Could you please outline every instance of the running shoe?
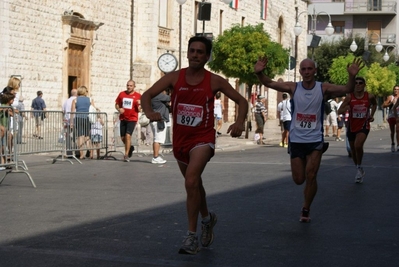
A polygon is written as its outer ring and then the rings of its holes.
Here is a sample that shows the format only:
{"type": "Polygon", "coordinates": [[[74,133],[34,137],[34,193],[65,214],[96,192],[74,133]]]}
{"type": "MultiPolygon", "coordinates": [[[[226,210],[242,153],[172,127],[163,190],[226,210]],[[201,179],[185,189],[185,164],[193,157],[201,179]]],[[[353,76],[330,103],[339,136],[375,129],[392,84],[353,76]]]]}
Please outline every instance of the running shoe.
{"type": "Polygon", "coordinates": [[[134,150],[134,146],[131,146],[129,150],[128,155],[129,158],[132,157],[132,154],[134,150]]]}
{"type": "Polygon", "coordinates": [[[159,156],[155,158],[152,158],[152,164],[163,164],[167,162],[166,160],[159,156]]]}
{"type": "Polygon", "coordinates": [[[284,143],[283,145],[283,142],[280,142],[279,145],[281,147],[283,147],[284,143]]]}
{"type": "Polygon", "coordinates": [[[308,223],[312,220],[311,219],[309,215],[310,211],[308,210],[310,209],[302,208],[301,212],[301,216],[299,221],[301,222],[308,223]]]}
{"type": "Polygon", "coordinates": [[[189,235],[191,234],[187,235],[183,241],[183,244],[180,249],[178,253],[181,254],[188,254],[195,255],[200,250],[198,244],[198,237],[195,235],[189,235]]]}
{"type": "Polygon", "coordinates": [[[355,177],[355,183],[362,183],[363,181],[363,177],[364,179],[365,172],[362,168],[358,168],[357,173],[355,177]]]}
{"type": "Polygon", "coordinates": [[[284,148],[288,148],[288,144],[284,144],[284,148]]]}
{"type": "Polygon", "coordinates": [[[130,162],[130,159],[126,156],[124,156],[124,162],[130,162]]]}
{"type": "Polygon", "coordinates": [[[207,247],[211,245],[213,241],[214,237],[213,231],[213,227],[216,225],[217,221],[217,217],[215,213],[213,212],[209,212],[210,217],[210,221],[206,223],[202,222],[201,245],[202,244],[203,247],[207,247]]]}
{"type": "Polygon", "coordinates": [[[395,143],[392,143],[391,146],[391,152],[395,152],[395,143]]]}

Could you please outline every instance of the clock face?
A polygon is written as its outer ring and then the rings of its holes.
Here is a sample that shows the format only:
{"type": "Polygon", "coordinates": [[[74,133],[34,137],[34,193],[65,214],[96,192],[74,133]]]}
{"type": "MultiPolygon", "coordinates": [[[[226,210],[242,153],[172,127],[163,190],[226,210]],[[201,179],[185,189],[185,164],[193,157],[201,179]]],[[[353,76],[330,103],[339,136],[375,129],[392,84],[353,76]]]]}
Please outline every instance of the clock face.
{"type": "Polygon", "coordinates": [[[176,58],[173,54],[167,53],[165,53],[160,56],[158,60],[158,66],[161,71],[165,73],[168,73],[173,71],[176,70],[178,63],[176,58]]]}

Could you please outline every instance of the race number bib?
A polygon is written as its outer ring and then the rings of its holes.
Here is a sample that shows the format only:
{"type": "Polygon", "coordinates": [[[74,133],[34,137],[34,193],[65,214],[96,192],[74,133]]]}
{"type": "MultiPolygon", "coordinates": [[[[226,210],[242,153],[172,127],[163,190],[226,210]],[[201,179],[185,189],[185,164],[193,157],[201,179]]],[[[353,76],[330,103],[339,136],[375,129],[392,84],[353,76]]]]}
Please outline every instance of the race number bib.
{"type": "Polygon", "coordinates": [[[177,119],[176,123],[181,125],[193,127],[199,126],[201,124],[203,115],[203,107],[201,106],[186,104],[178,104],[177,107],[177,119]]]}
{"type": "Polygon", "coordinates": [[[352,110],[353,111],[352,114],[352,118],[365,118],[367,113],[367,107],[358,105],[359,106],[354,106],[352,110]]]}
{"type": "Polygon", "coordinates": [[[130,98],[123,98],[122,101],[122,107],[125,109],[132,109],[133,107],[133,102],[134,100],[130,98]]]}
{"type": "Polygon", "coordinates": [[[305,129],[315,129],[316,125],[317,117],[315,114],[307,114],[297,113],[295,122],[295,126],[296,128],[305,129]]]}

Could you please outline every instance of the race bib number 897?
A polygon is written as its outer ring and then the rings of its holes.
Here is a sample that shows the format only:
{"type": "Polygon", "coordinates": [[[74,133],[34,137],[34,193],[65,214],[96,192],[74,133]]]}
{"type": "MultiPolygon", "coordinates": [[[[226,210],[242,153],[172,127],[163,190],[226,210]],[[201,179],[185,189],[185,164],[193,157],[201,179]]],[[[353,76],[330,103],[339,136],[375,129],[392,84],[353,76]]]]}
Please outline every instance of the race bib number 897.
{"type": "Polygon", "coordinates": [[[186,104],[181,104],[181,103],[177,105],[177,119],[176,123],[182,125],[193,127],[195,127],[201,124],[203,115],[203,107],[201,106],[186,104]]]}

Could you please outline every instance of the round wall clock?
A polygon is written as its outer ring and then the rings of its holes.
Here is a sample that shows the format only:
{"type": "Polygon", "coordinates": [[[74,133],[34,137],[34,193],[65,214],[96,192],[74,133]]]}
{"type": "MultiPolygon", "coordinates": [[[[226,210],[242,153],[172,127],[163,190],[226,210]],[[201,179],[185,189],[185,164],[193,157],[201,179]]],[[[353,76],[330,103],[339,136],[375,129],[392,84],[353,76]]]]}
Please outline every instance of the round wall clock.
{"type": "Polygon", "coordinates": [[[161,71],[165,73],[169,73],[170,72],[175,71],[178,65],[178,62],[176,58],[173,54],[169,53],[165,53],[161,55],[158,60],[158,66],[161,71]]]}

